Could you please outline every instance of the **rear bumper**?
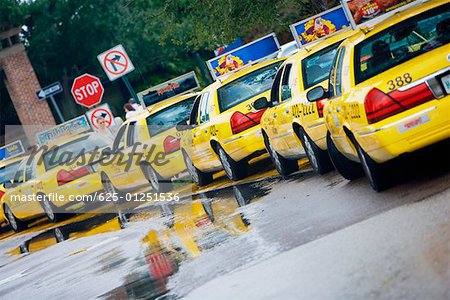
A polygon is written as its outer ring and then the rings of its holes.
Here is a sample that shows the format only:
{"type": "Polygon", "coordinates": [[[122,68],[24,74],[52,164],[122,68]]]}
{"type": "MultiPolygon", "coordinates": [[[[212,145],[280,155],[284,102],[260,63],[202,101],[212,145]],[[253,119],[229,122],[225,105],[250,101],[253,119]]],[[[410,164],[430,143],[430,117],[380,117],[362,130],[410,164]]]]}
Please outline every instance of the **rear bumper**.
{"type": "Polygon", "coordinates": [[[250,156],[258,155],[258,153],[265,153],[265,148],[264,141],[261,130],[261,127],[258,125],[241,133],[234,135],[228,140],[223,142],[219,141],[221,145],[225,151],[232,159],[236,161],[240,161],[246,159],[250,156]]]}
{"type": "Polygon", "coordinates": [[[399,156],[402,154],[415,151],[443,140],[450,138],[450,95],[438,100],[433,100],[424,104],[389,118],[372,126],[368,126],[360,130],[355,136],[358,142],[361,146],[372,159],[379,163],[384,162],[399,156]]]}

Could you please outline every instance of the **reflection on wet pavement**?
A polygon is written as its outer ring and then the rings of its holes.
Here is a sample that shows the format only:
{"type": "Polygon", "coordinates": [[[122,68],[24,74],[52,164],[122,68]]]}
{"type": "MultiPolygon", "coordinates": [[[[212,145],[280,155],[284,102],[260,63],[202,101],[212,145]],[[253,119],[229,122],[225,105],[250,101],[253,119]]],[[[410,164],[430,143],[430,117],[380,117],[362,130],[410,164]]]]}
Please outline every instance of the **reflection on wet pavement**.
{"type": "Polygon", "coordinates": [[[69,251],[67,256],[72,257],[95,252],[108,246],[112,250],[97,255],[98,261],[96,268],[98,274],[115,274],[116,270],[123,268],[127,270],[122,278],[122,284],[105,293],[95,294],[83,294],[84,298],[100,297],[106,299],[148,299],[157,298],[168,293],[167,283],[170,276],[174,275],[184,263],[194,260],[199,256],[222,244],[251,230],[251,219],[242,208],[268,193],[276,179],[273,178],[223,187],[218,189],[198,193],[191,198],[175,203],[147,206],[126,214],[128,222],[125,224],[119,221],[116,214],[101,214],[81,217],[77,216],[69,222],[58,224],[46,230],[38,231],[28,239],[16,240],[21,243],[7,253],[18,257],[10,263],[48,251],[56,256],[55,245],[63,243],[69,251]],[[139,236],[140,247],[129,249],[112,246],[121,243],[120,237],[109,236],[107,239],[105,233],[123,232],[128,235],[139,236]],[[106,237],[95,244],[87,246],[82,243],[75,245],[76,241],[102,235],[106,237]]]}

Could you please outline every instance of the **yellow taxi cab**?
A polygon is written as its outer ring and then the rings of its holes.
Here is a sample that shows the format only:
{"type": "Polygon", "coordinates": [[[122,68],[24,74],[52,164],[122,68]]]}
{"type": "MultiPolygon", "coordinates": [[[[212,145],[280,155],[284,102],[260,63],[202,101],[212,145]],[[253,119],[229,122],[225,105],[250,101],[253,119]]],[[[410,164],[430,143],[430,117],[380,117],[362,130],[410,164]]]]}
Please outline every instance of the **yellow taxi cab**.
{"type": "Polygon", "coordinates": [[[186,170],[180,147],[179,133],[175,128],[178,122],[188,119],[197,94],[190,93],[169,99],[153,105],[139,114],[125,121],[119,129],[110,152],[113,156],[100,165],[99,172],[108,197],[117,197],[117,193],[131,192],[150,184],[154,192],[167,192],[171,187],[171,179],[186,170]]]}
{"type": "Polygon", "coordinates": [[[3,197],[6,191],[4,184],[13,180],[21,161],[25,158],[22,156],[19,157],[16,157],[0,161],[0,217],[0,225],[4,225],[7,220],[4,213],[3,208],[3,197]]]}
{"type": "Polygon", "coordinates": [[[362,28],[360,32],[343,42],[339,48],[331,71],[328,93],[320,86],[308,92],[308,100],[313,101],[329,98],[324,109],[325,120],[329,132],[327,139],[328,149],[334,166],[344,177],[351,180],[365,173],[373,189],[379,191],[388,187],[392,182],[388,171],[389,161],[405,153],[412,152],[450,137],[450,29],[450,3],[445,0],[437,0],[422,3],[397,13],[391,17],[371,27],[362,28]]]}
{"type": "Polygon", "coordinates": [[[276,73],[284,59],[276,59],[255,64],[237,71],[222,81],[217,81],[205,88],[197,98],[195,103],[187,126],[187,130],[183,130],[181,141],[184,156],[188,170],[194,182],[199,186],[209,184],[212,180],[212,173],[223,169],[230,180],[238,180],[246,177],[248,170],[248,161],[266,152],[259,125],[261,117],[264,111],[255,109],[252,104],[256,99],[269,97],[271,86],[276,73]]]}
{"type": "Polygon", "coordinates": [[[323,174],[329,171],[333,168],[327,152],[326,141],[326,128],[323,116],[323,108],[326,98],[314,103],[307,101],[306,94],[309,90],[318,85],[325,87],[328,83],[328,76],[337,48],[343,40],[352,35],[354,31],[348,30],[311,45],[307,45],[294,55],[286,60],[278,71],[273,84],[269,102],[259,101],[253,105],[260,109],[268,107],[261,119],[261,127],[267,149],[277,170],[281,175],[286,176],[298,170],[297,159],[307,156],[315,172],[323,174]]]}
{"type": "Polygon", "coordinates": [[[108,145],[109,141],[100,135],[91,132],[70,137],[62,141],[55,141],[56,145],[48,145],[39,147],[28,156],[22,160],[12,180],[4,184],[6,191],[2,202],[5,216],[14,232],[26,229],[29,221],[45,214],[50,221],[55,222],[61,220],[64,213],[76,210],[94,200],[93,198],[80,198],[84,195],[93,195],[104,190],[97,172],[99,151],[108,145]]]}

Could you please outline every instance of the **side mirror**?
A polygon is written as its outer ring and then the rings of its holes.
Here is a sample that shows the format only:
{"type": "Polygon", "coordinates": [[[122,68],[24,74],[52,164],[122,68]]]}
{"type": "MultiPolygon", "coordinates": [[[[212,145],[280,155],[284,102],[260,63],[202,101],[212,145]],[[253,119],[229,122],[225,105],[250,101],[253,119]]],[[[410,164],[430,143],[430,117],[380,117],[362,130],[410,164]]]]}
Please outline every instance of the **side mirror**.
{"type": "Polygon", "coordinates": [[[183,131],[187,129],[189,129],[192,127],[188,124],[188,120],[183,120],[179,122],[176,126],[176,130],[179,131],[183,131]]]}
{"type": "Polygon", "coordinates": [[[101,154],[103,156],[109,156],[109,155],[113,154],[113,152],[111,148],[109,147],[105,147],[107,148],[102,149],[101,154]]]}
{"type": "Polygon", "coordinates": [[[6,189],[9,189],[14,187],[14,183],[11,181],[7,181],[3,183],[3,187],[6,189]]]}
{"type": "Polygon", "coordinates": [[[262,97],[256,100],[252,103],[253,107],[258,110],[264,109],[270,107],[270,103],[267,99],[266,97],[262,97]]]}
{"type": "Polygon", "coordinates": [[[321,86],[317,86],[307,92],[307,100],[310,102],[315,102],[324,99],[329,98],[329,92],[325,91],[325,89],[321,86]]]}

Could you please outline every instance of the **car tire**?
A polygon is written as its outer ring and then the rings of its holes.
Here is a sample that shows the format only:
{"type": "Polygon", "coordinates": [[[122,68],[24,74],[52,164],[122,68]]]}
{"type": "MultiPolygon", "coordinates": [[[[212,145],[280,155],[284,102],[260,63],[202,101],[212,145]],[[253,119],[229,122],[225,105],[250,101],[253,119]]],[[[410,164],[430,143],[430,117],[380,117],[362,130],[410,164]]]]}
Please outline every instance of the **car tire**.
{"type": "Polygon", "coordinates": [[[361,147],[356,141],[354,143],[357,150],[360,161],[365,174],[373,190],[377,192],[383,191],[389,187],[392,182],[392,178],[391,177],[392,173],[388,169],[388,163],[380,164],[376,163],[361,147]]]}
{"type": "Polygon", "coordinates": [[[161,193],[170,191],[172,188],[172,183],[168,180],[165,179],[161,177],[151,165],[147,163],[145,163],[141,165],[141,169],[144,175],[152,187],[153,191],[156,193],[161,193]]]}
{"type": "Polygon", "coordinates": [[[59,227],[55,227],[57,228],[54,228],[53,232],[57,243],[60,243],[68,239],[69,238],[69,234],[59,227]]]}
{"type": "Polygon", "coordinates": [[[48,220],[49,221],[53,223],[61,221],[63,219],[63,215],[55,212],[56,210],[54,204],[50,201],[49,201],[47,196],[45,194],[41,194],[42,196],[42,201],[40,202],[41,206],[43,209],[48,220]]]}
{"type": "Polygon", "coordinates": [[[334,168],[329,155],[328,151],[320,149],[317,145],[309,136],[303,128],[298,130],[297,134],[302,144],[307,156],[310,163],[315,172],[316,173],[322,175],[327,173],[333,170],[334,168]]]}
{"type": "Polygon", "coordinates": [[[362,165],[349,159],[339,152],[339,151],[334,144],[332,140],[329,131],[327,134],[327,146],[330,157],[333,164],[336,169],[345,179],[349,180],[353,180],[362,177],[364,173],[362,165]]]}
{"type": "Polygon", "coordinates": [[[223,168],[227,176],[230,180],[235,181],[240,180],[244,178],[248,175],[248,166],[247,162],[243,161],[239,162],[234,161],[224,150],[220,145],[218,145],[217,152],[223,168]]]}
{"type": "Polygon", "coordinates": [[[4,210],[5,216],[8,221],[9,225],[14,232],[19,232],[24,230],[27,229],[27,223],[18,219],[14,214],[8,205],[5,204],[4,206],[4,210]]]}
{"type": "Polygon", "coordinates": [[[107,198],[110,199],[117,199],[117,201],[113,201],[115,205],[119,205],[125,202],[126,197],[125,196],[121,191],[116,188],[109,178],[105,173],[102,173],[101,176],[102,185],[104,190],[107,194],[107,198]]]}
{"type": "Polygon", "coordinates": [[[269,153],[270,156],[275,167],[278,172],[282,177],[286,177],[295,172],[299,169],[297,160],[290,160],[285,158],[276,152],[276,151],[272,146],[267,136],[265,135],[264,134],[264,139],[266,148],[269,153]]]}
{"type": "Polygon", "coordinates": [[[193,163],[191,159],[185,151],[183,151],[184,163],[185,161],[186,168],[192,179],[195,184],[200,187],[210,184],[213,180],[213,176],[212,173],[209,173],[203,172],[196,168],[193,163]]]}

